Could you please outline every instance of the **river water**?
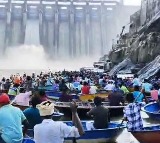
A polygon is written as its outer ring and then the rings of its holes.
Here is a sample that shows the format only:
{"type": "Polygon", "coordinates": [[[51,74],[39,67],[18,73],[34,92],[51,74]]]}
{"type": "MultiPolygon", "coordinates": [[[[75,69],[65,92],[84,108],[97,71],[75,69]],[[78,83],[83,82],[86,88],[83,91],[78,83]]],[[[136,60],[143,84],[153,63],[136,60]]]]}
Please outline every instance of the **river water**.
{"type": "MultiPolygon", "coordinates": [[[[127,132],[127,129],[125,129],[122,133],[117,139],[116,143],[140,143],[130,134],[132,133],[127,132]]],[[[34,72],[38,73],[43,70],[1,70],[0,71],[0,78],[4,76],[7,77],[9,77],[11,74],[16,75],[18,72],[21,76],[24,72],[25,71],[25,73],[30,74],[34,71],[34,72]]],[[[149,119],[148,115],[143,112],[141,112],[143,118],[144,124],[144,126],[148,126],[154,124],[154,125],[156,124],[160,124],[160,121],[156,121],[149,119]]],[[[116,121],[121,122],[122,117],[115,117],[117,118],[112,118],[111,121],[116,121]]]]}

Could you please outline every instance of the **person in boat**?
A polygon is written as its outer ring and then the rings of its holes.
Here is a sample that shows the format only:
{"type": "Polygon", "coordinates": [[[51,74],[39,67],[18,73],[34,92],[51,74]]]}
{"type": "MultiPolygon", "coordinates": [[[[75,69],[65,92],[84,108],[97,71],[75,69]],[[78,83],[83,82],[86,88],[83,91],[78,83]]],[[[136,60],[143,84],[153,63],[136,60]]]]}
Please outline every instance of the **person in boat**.
{"type": "Polygon", "coordinates": [[[124,105],[124,99],[125,101],[124,96],[124,94],[122,90],[117,87],[116,87],[112,90],[113,91],[109,93],[108,97],[109,105],[112,106],[119,106],[124,105]]]}
{"type": "Polygon", "coordinates": [[[68,91],[68,88],[66,84],[64,79],[62,79],[59,85],[59,89],[61,92],[64,91],[68,91]]]}
{"type": "Polygon", "coordinates": [[[96,94],[98,89],[95,84],[91,83],[90,84],[89,94],[96,94]]]}
{"type": "Polygon", "coordinates": [[[134,77],[133,82],[132,80],[133,87],[136,86],[141,86],[141,82],[140,79],[139,79],[137,74],[135,74],[134,77]]]}
{"type": "Polygon", "coordinates": [[[0,143],[21,143],[23,139],[23,134],[25,134],[27,130],[28,126],[28,122],[25,116],[22,111],[18,108],[11,105],[10,102],[9,96],[7,94],[3,94],[1,95],[0,96],[0,143]],[[22,125],[24,126],[23,131],[22,130],[22,125]]]}
{"type": "Polygon", "coordinates": [[[103,129],[108,127],[108,124],[110,120],[109,110],[102,105],[102,100],[101,98],[97,96],[97,97],[94,98],[94,103],[96,107],[95,107],[88,112],[87,111],[87,115],[93,117],[94,121],[94,123],[90,122],[87,122],[87,128],[88,130],[97,129],[103,129]]]}
{"type": "Polygon", "coordinates": [[[144,79],[144,83],[142,83],[142,89],[144,92],[145,96],[148,96],[149,98],[150,94],[152,87],[153,89],[152,84],[151,85],[147,79],[144,79]]]}
{"type": "Polygon", "coordinates": [[[20,85],[16,83],[12,86],[14,87],[10,87],[8,93],[8,97],[9,95],[10,100],[12,100],[16,97],[15,96],[19,94],[19,87],[20,85]]]}
{"type": "Polygon", "coordinates": [[[154,82],[153,88],[150,93],[151,93],[151,96],[153,100],[158,101],[158,94],[159,86],[155,83],[154,82]]]}
{"type": "Polygon", "coordinates": [[[37,105],[38,110],[39,108],[40,115],[43,119],[42,123],[34,126],[34,139],[36,143],[63,143],[65,137],[79,137],[79,136],[84,134],[84,131],[81,123],[77,113],[77,106],[75,102],[71,102],[70,106],[72,113],[72,119],[74,126],[71,127],[60,121],[54,121],[52,120],[52,116],[54,112],[54,104],[49,101],[45,101],[40,104],[37,105]]]}
{"type": "Polygon", "coordinates": [[[141,113],[140,114],[141,108],[146,104],[143,102],[135,102],[135,97],[134,99],[133,93],[128,93],[126,96],[126,100],[128,103],[129,104],[125,107],[124,108],[123,113],[124,111],[124,116],[123,121],[127,121],[127,128],[129,132],[134,131],[144,130],[143,129],[143,124],[142,120],[141,113]]]}
{"type": "Polygon", "coordinates": [[[7,94],[11,86],[11,83],[9,79],[6,79],[6,81],[4,85],[4,89],[6,92],[7,94]]]}
{"type": "Polygon", "coordinates": [[[83,86],[81,89],[81,91],[82,95],[89,94],[90,88],[90,87],[86,81],[84,81],[83,86]]]}
{"type": "Polygon", "coordinates": [[[19,92],[20,90],[20,93],[16,96],[15,97],[13,101],[13,103],[14,103],[21,106],[29,106],[30,97],[32,94],[32,92],[31,91],[27,91],[23,88],[20,88],[19,92]]]}
{"type": "Polygon", "coordinates": [[[140,91],[140,87],[136,85],[135,87],[134,85],[134,90],[133,95],[137,103],[138,102],[143,102],[143,101],[145,98],[144,94],[140,91]]]}
{"type": "Polygon", "coordinates": [[[38,93],[38,95],[37,95],[39,98],[41,102],[47,101],[48,99],[48,97],[46,95],[44,90],[39,90],[38,93]]]}
{"type": "Polygon", "coordinates": [[[126,86],[124,85],[126,84],[122,81],[119,86],[120,86],[120,88],[124,93],[125,94],[129,93],[129,92],[126,86]]]}
{"type": "Polygon", "coordinates": [[[115,87],[115,83],[114,85],[113,81],[108,81],[107,85],[104,87],[104,90],[108,91],[112,91],[115,87]]]}
{"type": "Polygon", "coordinates": [[[63,91],[61,97],[59,99],[60,102],[68,102],[72,101],[72,96],[68,94],[68,92],[67,91],[63,91]]]}
{"type": "Polygon", "coordinates": [[[42,102],[40,100],[38,97],[34,96],[33,96],[30,101],[31,107],[26,108],[23,112],[27,119],[29,123],[29,127],[27,128],[32,129],[33,129],[36,124],[40,124],[42,121],[42,119],[39,113],[39,110],[35,107],[42,102]]]}
{"type": "Polygon", "coordinates": [[[52,87],[53,91],[58,92],[59,90],[59,80],[55,80],[55,82],[52,87]]]}

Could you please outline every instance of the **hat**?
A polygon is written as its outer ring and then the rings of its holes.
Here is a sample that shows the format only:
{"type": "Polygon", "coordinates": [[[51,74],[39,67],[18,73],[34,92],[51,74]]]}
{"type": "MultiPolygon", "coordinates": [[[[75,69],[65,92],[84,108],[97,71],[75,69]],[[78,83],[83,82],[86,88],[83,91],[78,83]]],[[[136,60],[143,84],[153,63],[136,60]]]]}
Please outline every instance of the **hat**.
{"type": "Polygon", "coordinates": [[[52,115],[54,112],[54,104],[52,102],[48,101],[46,101],[42,102],[42,103],[37,105],[36,108],[39,109],[40,116],[45,116],[52,115]]]}
{"type": "Polygon", "coordinates": [[[7,94],[3,93],[0,95],[0,104],[9,104],[10,102],[9,96],[7,94]]]}

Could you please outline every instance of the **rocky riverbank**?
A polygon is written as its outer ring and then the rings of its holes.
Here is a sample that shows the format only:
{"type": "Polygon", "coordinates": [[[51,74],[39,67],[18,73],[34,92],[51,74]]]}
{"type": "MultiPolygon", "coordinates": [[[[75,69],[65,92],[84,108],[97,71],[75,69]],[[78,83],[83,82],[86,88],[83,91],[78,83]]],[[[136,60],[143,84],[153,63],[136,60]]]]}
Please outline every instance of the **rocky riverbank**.
{"type": "MultiPolygon", "coordinates": [[[[149,22],[142,26],[135,32],[132,34],[128,33],[121,36],[117,43],[110,52],[109,54],[109,58],[114,68],[110,71],[110,75],[113,75],[118,72],[122,70],[124,71],[129,70],[132,72],[137,73],[139,74],[141,78],[148,78],[160,72],[160,10],[149,22]]],[[[132,29],[132,25],[130,25],[130,30],[132,29]]]]}

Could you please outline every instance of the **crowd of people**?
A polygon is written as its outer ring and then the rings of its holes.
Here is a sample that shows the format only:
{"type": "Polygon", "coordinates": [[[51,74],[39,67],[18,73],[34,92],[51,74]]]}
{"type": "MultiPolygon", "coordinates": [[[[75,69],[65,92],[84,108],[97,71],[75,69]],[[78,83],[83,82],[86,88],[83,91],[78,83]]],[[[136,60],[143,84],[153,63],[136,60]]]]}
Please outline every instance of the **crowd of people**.
{"type": "MultiPolygon", "coordinates": [[[[95,94],[105,90],[108,94],[108,100],[111,106],[116,106],[128,104],[124,108],[124,116],[123,120],[127,121],[127,125],[128,131],[141,130],[143,129],[143,124],[142,119],[140,113],[141,107],[146,103],[148,103],[148,97],[157,102],[160,98],[160,78],[156,77],[151,80],[145,79],[141,81],[136,74],[133,79],[129,78],[130,77],[123,79],[116,76],[111,77],[106,73],[95,73],[90,71],[70,72],[64,71],[62,72],[54,73],[54,74],[50,72],[46,73],[41,72],[38,76],[34,73],[30,76],[25,74],[21,76],[19,74],[13,75],[9,78],[2,78],[0,83],[1,87],[0,102],[0,143],[21,143],[23,138],[26,134],[28,129],[34,129],[34,139],[36,143],[40,143],[49,142],[59,143],[63,142],[65,137],[72,137],[76,138],[84,134],[83,128],[77,113],[77,107],[76,102],[73,102],[70,93],[75,93],[81,96],[88,94],[95,94]],[[72,119],[74,126],[72,127],[68,126],[64,123],[60,121],[53,121],[52,116],[55,111],[54,105],[48,98],[45,93],[45,90],[48,88],[55,92],[62,92],[62,97],[58,100],[62,101],[66,101],[70,102],[70,106],[72,113],[72,119]],[[19,108],[13,106],[13,103],[23,106],[28,107],[22,112],[19,108]]],[[[87,111],[87,115],[93,117],[94,121],[93,123],[88,122],[86,126],[88,130],[99,129],[107,128],[110,121],[109,110],[102,105],[103,100],[99,97],[95,97],[94,100],[95,107],[88,112],[87,111]]]]}

